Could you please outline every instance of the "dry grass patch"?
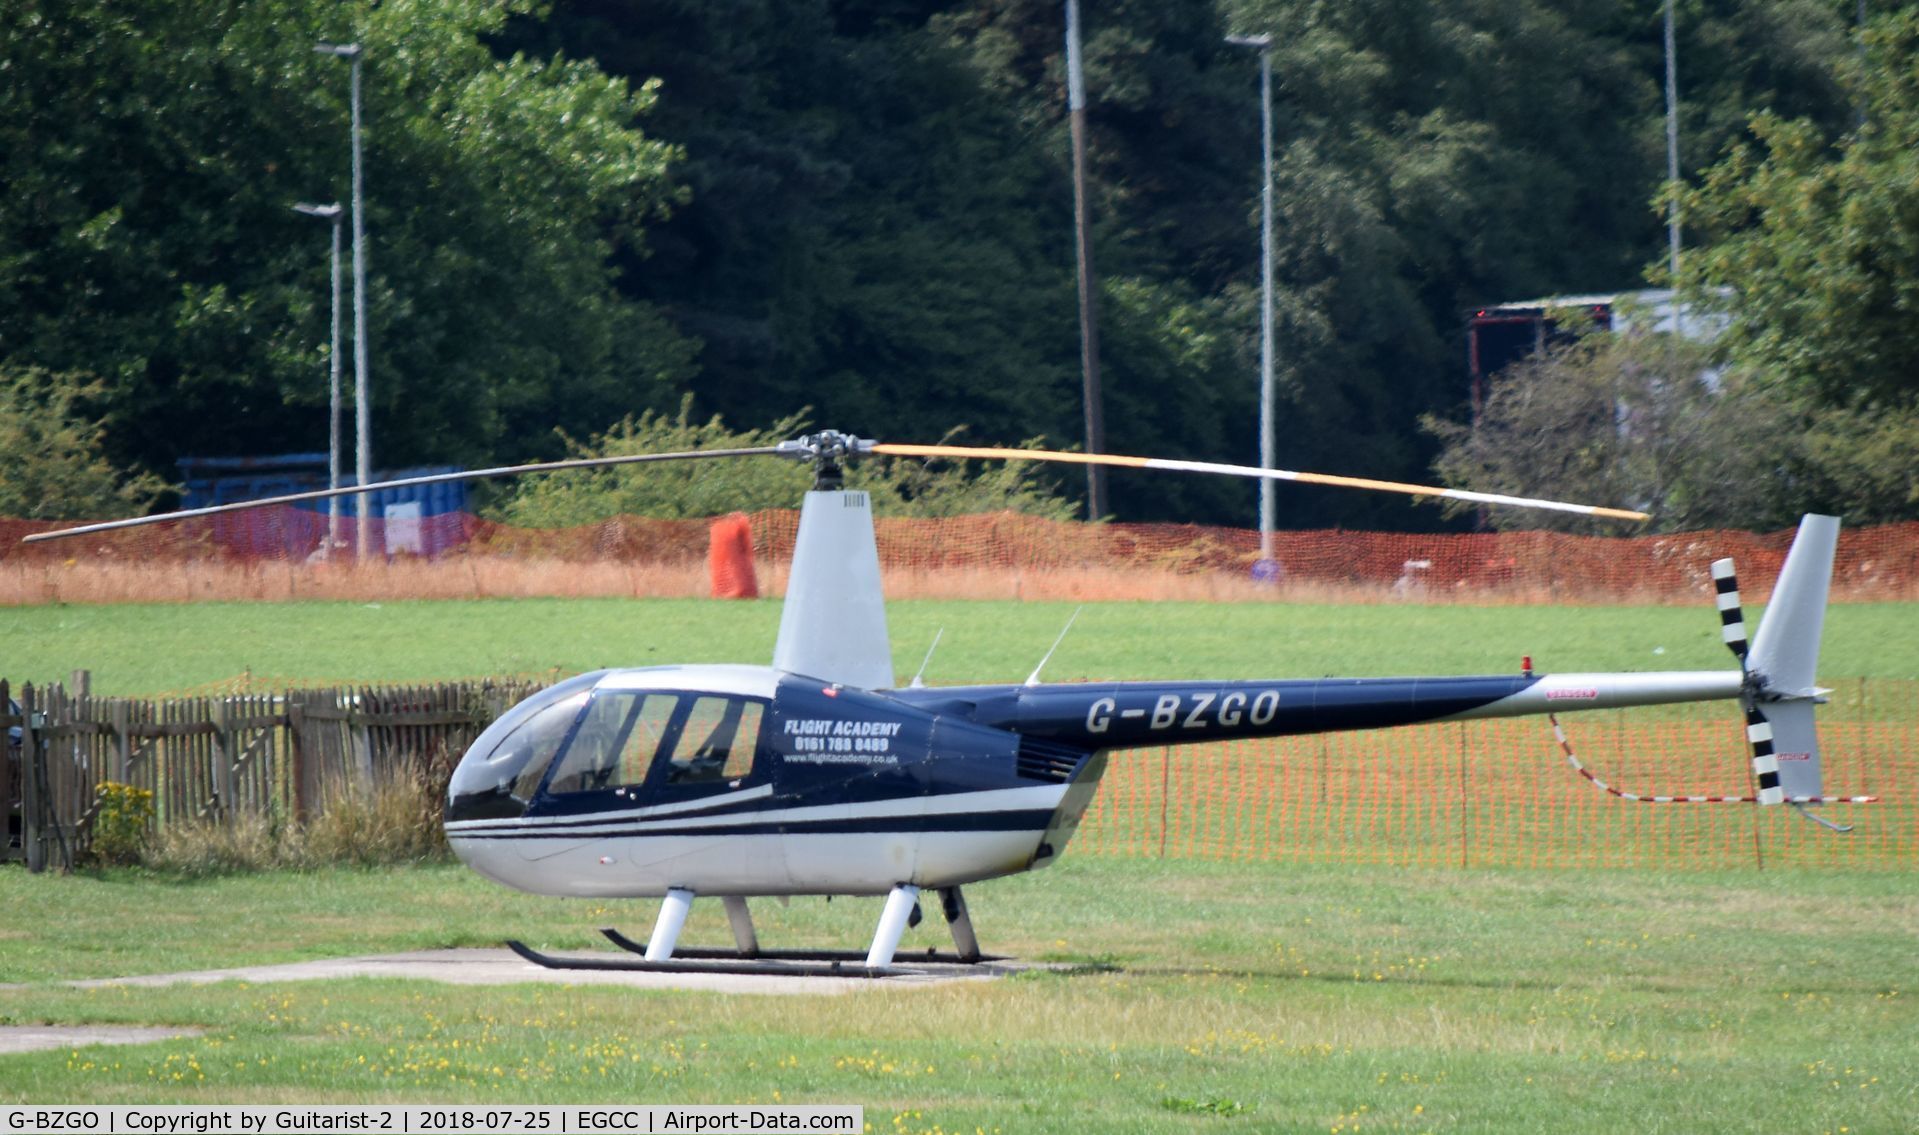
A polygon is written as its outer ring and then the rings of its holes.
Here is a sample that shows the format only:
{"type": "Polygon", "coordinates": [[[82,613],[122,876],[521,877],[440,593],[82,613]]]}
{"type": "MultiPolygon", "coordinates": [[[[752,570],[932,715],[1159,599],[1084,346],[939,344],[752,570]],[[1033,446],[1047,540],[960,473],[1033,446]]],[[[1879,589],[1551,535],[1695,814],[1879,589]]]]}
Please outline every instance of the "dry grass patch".
{"type": "Polygon", "coordinates": [[[382,769],[371,786],[354,786],[328,803],[318,815],[304,824],[294,824],[275,814],[245,814],[220,820],[168,825],[145,852],[143,863],[154,870],[190,877],[282,869],[309,869],[332,865],[378,866],[441,861],[450,856],[438,816],[445,778],[422,776],[409,770],[382,769]]]}

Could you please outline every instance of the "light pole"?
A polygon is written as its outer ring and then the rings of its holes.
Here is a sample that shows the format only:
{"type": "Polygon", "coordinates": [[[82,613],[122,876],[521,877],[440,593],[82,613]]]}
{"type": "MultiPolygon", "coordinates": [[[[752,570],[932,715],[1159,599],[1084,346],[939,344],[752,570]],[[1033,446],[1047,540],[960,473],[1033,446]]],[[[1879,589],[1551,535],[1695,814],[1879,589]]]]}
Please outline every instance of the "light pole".
{"type": "MultiPolygon", "coordinates": [[[[1260,465],[1267,470],[1275,467],[1276,449],[1274,413],[1273,184],[1273,145],[1271,64],[1271,35],[1227,36],[1227,43],[1259,50],[1261,69],[1262,145],[1261,294],[1260,422],[1260,465]]],[[[1273,480],[1260,480],[1259,514],[1260,534],[1260,570],[1270,574],[1276,571],[1274,559],[1275,501],[1273,480]]]]}
{"type": "MultiPolygon", "coordinates": [[[[1069,126],[1072,150],[1077,261],[1077,281],[1082,351],[1082,380],[1086,451],[1090,454],[1105,452],[1098,330],[1098,293],[1093,257],[1086,183],[1086,113],[1078,0],[1065,0],[1069,126]]],[[[1088,465],[1088,520],[1099,521],[1107,512],[1105,467],[1088,465]]]]}
{"type": "Polygon", "coordinates": [[[1681,239],[1679,200],[1678,102],[1676,68],[1676,36],[1673,0],[1665,0],[1663,31],[1665,60],[1665,86],[1668,171],[1668,190],[1671,195],[1668,209],[1670,286],[1674,289],[1673,309],[1674,327],[1677,328],[1677,290],[1679,286],[1681,239]]]}
{"type": "MultiPolygon", "coordinates": [[[[370,407],[368,393],[362,157],[361,104],[361,66],[364,54],[362,45],[319,43],[314,51],[350,61],[350,78],[353,253],[355,397],[356,421],[356,478],[359,485],[371,484],[370,407]]],[[[357,522],[355,552],[356,558],[367,557],[370,546],[369,502],[364,495],[356,496],[357,522]]]]}
{"type": "MultiPolygon", "coordinates": [[[[301,202],[292,207],[297,212],[329,221],[331,232],[330,276],[331,282],[331,302],[329,362],[329,435],[328,488],[336,491],[340,484],[341,357],[341,221],[343,210],[337,202],[321,205],[301,202]]],[[[324,555],[329,556],[340,543],[340,497],[329,498],[327,535],[324,555]]]]}

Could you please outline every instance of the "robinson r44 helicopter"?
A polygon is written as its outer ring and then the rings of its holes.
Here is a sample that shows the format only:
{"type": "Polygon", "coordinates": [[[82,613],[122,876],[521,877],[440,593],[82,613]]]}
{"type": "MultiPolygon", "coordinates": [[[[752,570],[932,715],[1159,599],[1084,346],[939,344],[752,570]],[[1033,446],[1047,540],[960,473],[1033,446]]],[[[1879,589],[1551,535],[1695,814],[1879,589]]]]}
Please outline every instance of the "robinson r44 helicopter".
{"type": "Polygon", "coordinates": [[[962,887],[1047,865],[1064,853],[1113,755],[1134,748],[1704,700],[1739,701],[1748,723],[1757,803],[1804,805],[1854,799],[1822,796],[1814,674],[1839,520],[1814,514],[1803,519],[1759,631],[1748,646],[1731,561],[1712,564],[1724,637],[1738,666],[1718,671],[1422,677],[1040,683],[933,688],[895,683],[869,495],[842,487],[842,464],[865,455],[1044,460],[1280,479],[1643,520],[1646,514],[1562,502],[1235,465],[1030,450],[888,444],[826,431],[774,446],[573,460],[421,477],[70,528],[26,538],[37,541],[200,515],[427,483],[612,464],[772,455],[810,462],[816,481],[805,497],[772,665],[668,665],[594,671],[560,682],[512,707],[479,736],[453,772],[443,819],[451,848],[472,869],[509,887],[545,895],[663,899],[647,943],[604,930],[626,957],[559,958],[510,942],[529,961],[560,968],[738,972],[741,959],[778,971],[872,976],[889,972],[924,890],[937,893],[956,951],[912,956],[969,963],[983,960],[962,887]],[[761,949],[746,900],[797,895],[886,896],[866,952],[761,949]],[[735,939],[735,951],[681,949],[678,939],[696,895],[721,899],[735,939]]]}

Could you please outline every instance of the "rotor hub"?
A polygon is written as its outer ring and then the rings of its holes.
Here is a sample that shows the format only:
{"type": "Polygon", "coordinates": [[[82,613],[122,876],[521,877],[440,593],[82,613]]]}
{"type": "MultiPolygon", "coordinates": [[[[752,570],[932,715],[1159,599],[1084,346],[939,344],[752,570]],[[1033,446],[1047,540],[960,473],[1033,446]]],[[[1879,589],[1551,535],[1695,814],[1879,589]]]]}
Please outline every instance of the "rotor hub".
{"type": "Polygon", "coordinates": [[[825,430],[780,443],[775,449],[779,455],[812,463],[815,475],[813,490],[818,491],[837,491],[843,487],[843,465],[848,459],[870,453],[874,441],[837,431],[825,430]]]}

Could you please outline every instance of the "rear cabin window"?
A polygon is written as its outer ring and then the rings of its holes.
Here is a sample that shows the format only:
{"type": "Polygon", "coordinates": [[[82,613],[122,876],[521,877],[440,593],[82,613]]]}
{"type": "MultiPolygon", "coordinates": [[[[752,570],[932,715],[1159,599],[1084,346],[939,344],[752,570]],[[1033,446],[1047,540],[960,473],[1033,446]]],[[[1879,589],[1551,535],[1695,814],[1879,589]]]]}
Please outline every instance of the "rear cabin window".
{"type": "Polygon", "coordinates": [[[735,780],[750,775],[758,742],[762,712],[761,704],[742,699],[703,696],[695,698],[667,763],[666,782],[672,784],[695,784],[735,780]]]}

